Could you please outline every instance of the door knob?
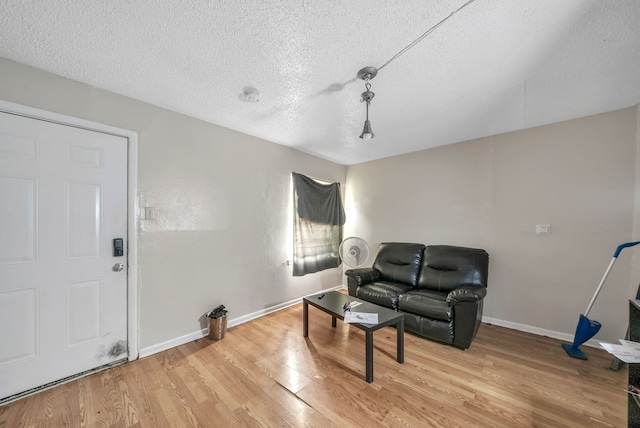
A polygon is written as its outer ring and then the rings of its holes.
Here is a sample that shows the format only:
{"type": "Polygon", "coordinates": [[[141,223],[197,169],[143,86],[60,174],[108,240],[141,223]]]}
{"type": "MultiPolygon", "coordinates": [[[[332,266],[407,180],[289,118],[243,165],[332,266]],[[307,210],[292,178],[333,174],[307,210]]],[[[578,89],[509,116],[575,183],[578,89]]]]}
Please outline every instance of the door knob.
{"type": "Polygon", "coordinates": [[[116,272],[122,271],[124,268],[124,264],[122,263],[116,263],[112,268],[113,271],[116,272]]]}

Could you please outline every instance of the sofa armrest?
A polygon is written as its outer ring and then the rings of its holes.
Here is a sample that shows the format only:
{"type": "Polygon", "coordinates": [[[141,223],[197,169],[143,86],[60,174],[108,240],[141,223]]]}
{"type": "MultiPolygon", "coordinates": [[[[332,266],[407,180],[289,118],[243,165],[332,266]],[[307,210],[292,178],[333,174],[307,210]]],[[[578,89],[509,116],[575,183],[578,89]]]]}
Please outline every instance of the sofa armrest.
{"type": "Polygon", "coordinates": [[[453,290],[447,295],[446,299],[447,303],[452,306],[458,303],[463,302],[476,302],[480,301],[485,298],[487,291],[485,287],[473,285],[464,285],[453,290]]]}
{"type": "Polygon", "coordinates": [[[381,273],[377,269],[371,268],[361,268],[357,269],[346,270],[345,274],[348,278],[353,280],[357,286],[361,286],[375,282],[381,279],[381,273]]]}

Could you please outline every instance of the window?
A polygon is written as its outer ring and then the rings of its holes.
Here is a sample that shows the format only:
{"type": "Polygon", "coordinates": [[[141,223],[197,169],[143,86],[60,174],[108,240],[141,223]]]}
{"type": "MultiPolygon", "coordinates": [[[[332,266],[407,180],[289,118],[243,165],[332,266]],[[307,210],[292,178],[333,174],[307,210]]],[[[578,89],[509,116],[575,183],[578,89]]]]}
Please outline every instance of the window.
{"type": "Polygon", "coordinates": [[[294,235],[293,276],[300,276],[339,266],[341,262],[339,256],[339,246],[341,242],[345,217],[341,196],[339,183],[324,184],[300,174],[292,173],[294,193],[294,235]]]}

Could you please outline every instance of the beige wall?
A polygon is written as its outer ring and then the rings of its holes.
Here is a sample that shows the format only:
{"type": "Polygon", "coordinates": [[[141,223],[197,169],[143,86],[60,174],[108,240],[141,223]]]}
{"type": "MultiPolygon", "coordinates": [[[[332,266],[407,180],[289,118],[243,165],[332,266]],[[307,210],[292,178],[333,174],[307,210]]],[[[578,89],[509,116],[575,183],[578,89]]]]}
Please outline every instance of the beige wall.
{"type": "Polygon", "coordinates": [[[139,338],[141,350],[197,332],[206,325],[201,317],[206,311],[219,304],[227,306],[230,321],[249,315],[317,291],[342,284],[341,268],[293,279],[290,267],[283,263],[288,256],[288,217],[289,175],[293,171],[345,183],[346,167],[287,148],[105,91],[0,59],[0,99],[135,131],[139,134],[138,169],[138,197],[140,205],[155,206],[156,221],[139,221],[138,234],[139,338]]]}
{"type": "MultiPolygon", "coordinates": [[[[362,236],[371,244],[373,255],[379,242],[400,241],[458,245],[485,248],[490,254],[489,286],[484,315],[500,324],[544,334],[551,333],[573,337],[579,315],[584,312],[617,246],[634,239],[634,201],[638,192],[636,157],[637,108],[622,110],[356,165],[348,167],[346,193],[348,216],[347,233],[362,236]],[[539,223],[551,224],[551,236],[536,236],[534,226],[539,223]]],[[[595,339],[614,340],[624,336],[627,324],[628,298],[634,296],[640,277],[632,277],[630,262],[635,251],[628,248],[619,258],[589,316],[604,325],[595,339]]]]}
{"type": "MultiPolygon", "coordinates": [[[[346,182],[347,235],[363,236],[372,246],[371,264],[379,242],[398,241],[453,244],[485,248],[491,255],[489,291],[484,315],[493,321],[542,333],[557,332],[572,337],[579,314],[585,309],[617,245],[640,237],[640,173],[637,167],[640,113],[633,108],[346,167],[274,144],[111,93],[0,59],[0,99],[136,131],[139,135],[138,202],[156,208],[156,220],[139,222],[139,312],[140,348],[151,347],[195,332],[202,327],[201,314],[221,302],[230,310],[230,321],[343,282],[340,268],[297,279],[283,262],[287,255],[287,205],[289,172],[296,171],[330,180],[346,182]],[[551,236],[535,236],[536,223],[551,223],[551,236]]],[[[614,340],[625,334],[628,298],[634,296],[640,277],[640,250],[624,250],[589,317],[604,323],[597,339],[614,340]]]]}

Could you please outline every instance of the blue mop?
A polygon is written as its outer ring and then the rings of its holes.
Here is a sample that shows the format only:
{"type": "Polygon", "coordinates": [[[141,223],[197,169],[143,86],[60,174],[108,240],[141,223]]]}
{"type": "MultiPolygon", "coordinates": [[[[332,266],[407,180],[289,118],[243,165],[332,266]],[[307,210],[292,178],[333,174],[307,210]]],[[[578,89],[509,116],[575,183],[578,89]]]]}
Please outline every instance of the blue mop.
{"type": "Polygon", "coordinates": [[[619,245],[616,250],[612,259],[584,314],[580,315],[574,338],[573,344],[562,344],[562,346],[571,357],[586,360],[587,356],[583,351],[579,349],[579,346],[597,334],[602,324],[595,320],[591,320],[587,317],[607,277],[620,253],[624,248],[631,247],[640,244],[640,241],[637,242],[631,242],[619,245]]]}

